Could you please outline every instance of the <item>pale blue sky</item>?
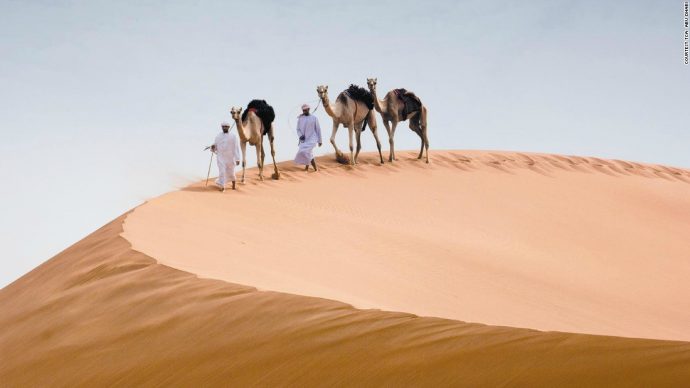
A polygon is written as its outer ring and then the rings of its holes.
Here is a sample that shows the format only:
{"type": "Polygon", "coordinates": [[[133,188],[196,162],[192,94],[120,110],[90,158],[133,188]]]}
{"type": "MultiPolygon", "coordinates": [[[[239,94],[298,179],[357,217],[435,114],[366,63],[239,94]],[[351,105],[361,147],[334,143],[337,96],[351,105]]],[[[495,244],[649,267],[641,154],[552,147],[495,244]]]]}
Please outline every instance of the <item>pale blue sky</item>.
{"type": "MultiPolygon", "coordinates": [[[[0,287],[8,283],[142,201],[205,177],[208,155],[200,150],[214,138],[231,105],[245,105],[251,98],[264,98],[276,108],[278,159],[292,158],[296,150],[294,131],[286,125],[300,103],[316,100],[315,85],[328,84],[333,95],[352,82],[364,85],[366,77],[378,77],[380,91],[403,86],[416,92],[428,105],[431,150],[444,148],[517,150],[599,156],[690,167],[690,68],[682,62],[682,1],[537,1],[505,2],[471,1],[365,1],[315,2],[302,1],[142,2],[33,2],[0,0],[0,167],[2,190],[0,287]]],[[[398,149],[418,148],[418,138],[404,126],[395,139],[398,149]]],[[[328,137],[331,125],[322,110],[318,115],[328,137]]],[[[364,150],[374,150],[372,138],[364,134],[364,150]]],[[[346,145],[346,131],[340,131],[338,141],[346,145]]],[[[387,150],[387,138],[380,123],[382,140],[387,150]]],[[[327,143],[319,152],[333,152],[327,143]]]]}

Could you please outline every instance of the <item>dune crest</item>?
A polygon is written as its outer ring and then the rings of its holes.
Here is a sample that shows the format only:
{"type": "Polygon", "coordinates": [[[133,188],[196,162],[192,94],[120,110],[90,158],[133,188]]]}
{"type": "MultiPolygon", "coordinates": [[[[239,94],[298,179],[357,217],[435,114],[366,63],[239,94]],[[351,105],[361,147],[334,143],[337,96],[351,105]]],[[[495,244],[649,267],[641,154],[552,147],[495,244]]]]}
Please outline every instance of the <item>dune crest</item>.
{"type": "Polygon", "coordinates": [[[270,290],[342,301],[356,306],[489,324],[557,331],[690,341],[690,306],[690,172],[684,169],[599,158],[492,151],[435,151],[430,166],[419,162],[411,152],[398,152],[399,162],[378,166],[374,154],[363,154],[358,167],[339,166],[328,157],[320,159],[321,173],[305,173],[288,162],[280,164],[283,180],[258,183],[252,170],[249,183],[236,192],[222,194],[198,184],[153,199],[126,216],[123,235],[136,250],[156,259],[160,263],[206,277],[270,290]]]}

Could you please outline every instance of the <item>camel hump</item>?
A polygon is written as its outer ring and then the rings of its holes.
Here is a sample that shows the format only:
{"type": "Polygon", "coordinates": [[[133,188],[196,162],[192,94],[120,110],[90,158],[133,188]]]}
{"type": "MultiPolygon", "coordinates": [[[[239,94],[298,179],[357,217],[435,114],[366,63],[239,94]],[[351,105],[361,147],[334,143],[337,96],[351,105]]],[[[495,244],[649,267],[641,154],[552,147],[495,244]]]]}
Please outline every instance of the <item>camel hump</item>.
{"type": "Polygon", "coordinates": [[[336,101],[345,104],[347,103],[347,97],[345,92],[346,91],[342,92],[337,96],[336,101]]]}
{"type": "Polygon", "coordinates": [[[367,90],[357,85],[351,84],[343,93],[347,95],[354,100],[362,102],[366,105],[369,110],[372,110],[374,107],[374,102],[373,95],[367,90]]]}
{"type": "Polygon", "coordinates": [[[262,130],[262,135],[264,135],[267,131],[271,129],[272,122],[275,120],[275,113],[273,108],[264,100],[255,99],[250,101],[242,115],[242,121],[244,121],[249,111],[254,111],[256,115],[260,118],[263,127],[262,130]]]}

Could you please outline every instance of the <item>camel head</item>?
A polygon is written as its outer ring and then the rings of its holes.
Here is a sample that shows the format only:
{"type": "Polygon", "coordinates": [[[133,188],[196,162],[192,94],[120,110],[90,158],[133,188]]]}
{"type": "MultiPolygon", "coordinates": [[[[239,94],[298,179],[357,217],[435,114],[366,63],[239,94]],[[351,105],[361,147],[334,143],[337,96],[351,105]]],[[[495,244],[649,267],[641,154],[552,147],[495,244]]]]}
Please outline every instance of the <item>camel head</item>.
{"type": "Polygon", "coordinates": [[[326,85],[318,85],[316,89],[318,96],[323,100],[327,99],[327,94],[328,86],[326,85]]]}
{"type": "Polygon", "coordinates": [[[377,80],[377,78],[367,78],[367,84],[371,92],[375,92],[376,88],[377,80]]]}
{"type": "Polygon", "coordinates": [[[234,120],[240,120],[242,111],[242,108],[240,107],[232,107],[230,111],[231,115],[234,120]]]}

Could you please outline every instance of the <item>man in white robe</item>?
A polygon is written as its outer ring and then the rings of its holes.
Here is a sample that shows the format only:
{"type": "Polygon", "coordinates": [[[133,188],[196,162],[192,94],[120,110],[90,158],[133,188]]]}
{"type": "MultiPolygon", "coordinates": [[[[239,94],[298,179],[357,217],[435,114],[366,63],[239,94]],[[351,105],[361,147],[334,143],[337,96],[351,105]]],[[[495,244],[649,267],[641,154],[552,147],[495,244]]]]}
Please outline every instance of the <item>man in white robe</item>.
{"type": "Polygon", "coordinates": [[[296,130],[299,138],[299,149],[294,161],[296,164],[305,165],[305,171],[308,171],[310,163],[316,172],[318,170],[313,155],[313,149],[317,144],[320,148],[322,145],[322,140],[320,127],[318,119],[309,113],[310,109],[310,105],[304,104],[302,107],[303,114],[298,117],[297,126],[296,130]]]}
{"type": "Polygon", "coordinates": [[[241,158],[239,140],[236,134],[230,132],[230,124],[224,121],[221,125],[222,129],[221,133],[217,135],[211,149],[217,156],[217,163],[219,171],[219,175],[216,181],[217,186],[223,191],[225,191],[225,187],[229,179],[232,183],[232,189],[236,190],[236,185],[235,166],[239,165],[241,158]]]}

